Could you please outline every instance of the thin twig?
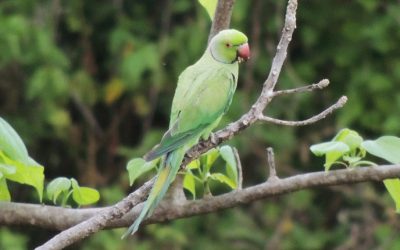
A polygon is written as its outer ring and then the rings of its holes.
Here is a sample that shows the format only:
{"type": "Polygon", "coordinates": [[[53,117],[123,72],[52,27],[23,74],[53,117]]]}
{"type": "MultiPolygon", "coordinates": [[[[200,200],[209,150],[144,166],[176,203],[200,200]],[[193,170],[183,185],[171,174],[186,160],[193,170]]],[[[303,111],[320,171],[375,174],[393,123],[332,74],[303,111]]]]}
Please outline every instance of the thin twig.
{"type": "Polygon", "coordinates": [[[267,181],[275,181],[279,180],[279,177],[277,176],[276,169],[275,161],[274,152],[272,147],[268,147],[267,150],[267,157],[269,169],[269,176],[267,181]]]}
{"type": "Polygon", "coordinates": [[[320,113],[308,119],[301,121],[291,121],[281,120],[262,115],[258,116],[260,121],[268,122],[280,125],[291,126],[302,126],[311,124],[325,118],[325,117],[333,112],[338,109],[343,107],[347,101],[347,97],[346,96],[342,96],[336,103],[331,106],[320,113]]]}
{"type": "Polygon", "coordinates": [[[328,79],[324,79],[317,83],[316,83],[306,86],[300,87],[298,88],[285,90],[275,91],[273,94],[274,97],[286,94],[291,94],[303,92],[310,92],[318,89],[322,89],[328,86],[330,82],[329,81],[328,79]]]}

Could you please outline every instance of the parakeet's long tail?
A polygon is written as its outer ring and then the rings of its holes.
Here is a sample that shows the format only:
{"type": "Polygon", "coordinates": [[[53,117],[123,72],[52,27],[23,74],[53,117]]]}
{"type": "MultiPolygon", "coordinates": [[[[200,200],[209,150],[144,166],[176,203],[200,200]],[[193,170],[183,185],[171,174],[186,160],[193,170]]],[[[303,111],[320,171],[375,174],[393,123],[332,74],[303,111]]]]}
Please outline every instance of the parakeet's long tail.
{"type": "Polygon", "coordinates": [[[152,214],[154,210],[160,202],[165,195],[170,185],[175,178],[182,162],[185,152],[183,149],[177,149],[167,155],[167,159],[163,163],[164,165],[161,169],[157,176],[157,178],[149,195],[147,201],[146,201],[140,214],[135,221],[129,228],[122,237],[123,238],[127,237],[128,235],[132,235],[138,230],[139,226],[143,220],[152,214]]]}

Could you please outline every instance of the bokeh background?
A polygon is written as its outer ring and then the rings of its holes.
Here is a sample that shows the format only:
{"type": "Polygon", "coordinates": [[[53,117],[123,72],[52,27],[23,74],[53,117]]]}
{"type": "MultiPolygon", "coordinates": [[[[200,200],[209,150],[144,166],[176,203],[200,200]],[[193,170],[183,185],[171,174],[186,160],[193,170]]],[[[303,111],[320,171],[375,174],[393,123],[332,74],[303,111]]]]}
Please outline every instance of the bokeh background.
{"type": "MultiPolygon", "coordinates": [[[[129,158],[141,156],[159,141],[168,124],[169,111],[178,75],[186,67],[196,61],[205,49],[211,23],[204,9],[194,0],[103,1],[89,0],[2,0],[0,4],[0,115],[16,129],[26,143],[32,157],[45,166],[46,180],[59,176],[74,177],[83,185],[97,188],[101,193],[100,206],[112,204],[131,191],[125,167],[129,158]]],[[[265,124],[256,124],[227,143],[238,148],[243,164],[245,187],[265,181],[267,176],[265,147],[272,146],[275,150],[278,172],[281,177],[306,172],[323,170],[323,159],[311,156],[309,145],[332,138],[339,129],[346,127],[356,130],[365,138],[374,139],[382,135],[400,135],[400,1],[378,0],[328,1],[309,0],[300,1],[297,26],[286,62],[277,87],[281,89],[303,86],[328,77],[332,84],[323,91],[276,98],[265,113],[279,119],[298,120],[308,118],[335,102],[343,94],[350,99],[345,107],[326,119],[310,126],[296,128],[265,124]]],[[[360,249],[400,249],[399,222],[394,206],[381,183],[367,183],[301,191],[212,214],[174,221],[166,224],[146,226],[131,239],[120,241],[124,229],[103,231],[69,249],[360,249]]],[[[238,89],[229,112],[222,121],[221,126],[240,117],[256,99],[267,75],[283,23],[286,1],[270,0],[236,0],[231,26],[248,34],[252,51],[252,59],[241,66],[238,89]]],[[[0,249],[30,249],[45,241],[56,232],[30,227],[0,227],[0,249]]],[[[38,202],[33,196],[32,188],[11,184],[12,201],[38,202]]],[[[152,174],[142,177],[136,187],[152,174]]]]}

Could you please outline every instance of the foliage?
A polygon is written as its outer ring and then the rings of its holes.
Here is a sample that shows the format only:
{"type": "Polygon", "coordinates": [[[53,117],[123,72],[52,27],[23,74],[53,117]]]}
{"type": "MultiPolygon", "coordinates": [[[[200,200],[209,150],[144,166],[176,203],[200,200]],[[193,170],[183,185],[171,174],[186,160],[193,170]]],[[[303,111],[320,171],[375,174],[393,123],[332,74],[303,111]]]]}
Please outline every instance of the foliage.
{"type": "Polygon", "coordinates": [[[12,181],[32,186],[37,190],[40,202],[42,199],[44,175],[43,173],[44,167],[35,162],[29,155],[26,148],[20,137],[15,131],[5,120],[0,117],[0,200],[7,201],[11,201],[11,196],[8,189],[7,181],[12,181]]]}
{"type": "Polygon", "coordinates": [[[231,189],[236,189],[238,186],[238,165],[236,157],[235,159],[233,148],[227,145],[226,145],[216,149],[210,150],[198,159],[191,162],[187,167],[187,171],[184,178],[184,188],[189,191],[194,199],[199,196],[196,194],[200,191],[205,195],[211,195],[212,193],[210,188],[213,180],[226,185],[231,189]],[[201,190],[196,190],[196,182],[199,186],[201,190]],[[217,161],[219,155],[224,161],[217,161]],[[224,168],[218,167],[222,165],[224,165],[224,168]]]}
{"type": "MultiPolygon", "coordinates": [[[[367,152],[378,157],[382,158],[391,163],[396,164],[400,164],[400,138],[393,136],[383,136],[373,141],[371,140],[363,141],[362,137],[355,131],[346,128],[339,131],[337,135],[329,142],[312,145],[310,149],[315,155],[320,156],[325,155],[325,170],[328,172],[332,164],[340,164],[352,168],[363,165],[370,166],[377,166],[374,162],[364,160],[367,152]]],[[[384,183],[389,193],[395,202],[396,206],[396,211],[400,214],[400,179],[392,179],[384,180],[384,183]]]]}
{"type": "Polygon", "coordinates": [[[71,195],[73,199],[79,206],[83,205],[87,205],[95,203],[99,200],[100,196],[99,192],[93,188],[83,187],[79,186],[78,182],[74,178],[68,179],[64,177],[58,177],[53,180],[48,184],[46,189],[48,198],[53,201],[54,204],[57,204],[57,198],[61,195],[62,200],[60,204],[62,206],[66,206],[68,200],[71,195]]]}
{"type": "MultiPolygon", "coordinates": [[[[236,189],[238,184],[238,164],[235,157],[234,152],[232,147],[226,145],[218,149],[213,149],[200,157],[200,158],[189,163],[184,172],[184,178],[183,185],[186,190],[189,191],[194,200],[196,197],[196,182],[203,189],[202,192],[208,195],[211,194],[210,187],[210,181],[217,181],[227,185],[232,189],[236,189]],[[211,172],[211,170],[217,164],[214,164],[219,156],[225,161],[225,171],[217,170],[217,172],[211,172]]],[[[157,164],[162,162],[158,159],[148,162],[141,158],[134,158],[129,161],[127,165],[129,176],[130,186],[134,183],[137,178],[149,171],[156,168],[157,164]]]]}
{"type": "Polygon", "coordinates": [[[155,168],[157,164],[159,161],[158,159],[148,162],[141,158],[134,158],[129,161],[126,168],[128,172],[129,176],[130,185],[134,185],[133,184],[137,178],[141,176],[143,174],[155,168]]]}
{"type": "Polygon", "coordinates": [[[359,165],[364,164],[375,165],[371,162],[367,162],[362,160],[366,155],[366,151],[364,147],[362,147],[363,139],[357,132],[349,129],[342,129],[330,142],[326,142],[317,144],[311,146],[310,149],[315,155],[320,156],[325,155],[325,170],[328,171],[333,164],[342,164],[348,167],[355,167],[359,165]],[[343,161],[338,161],[340,159],[343,161]]]}
{"type": "MultiPolygon", "coordinates": [[[[0,201],[10,201],[11,199],[7,184],[7,180],[29,185],[33,186],[37,190],[40,201],[42,201],[44,180],[44,167],[40,165],[29,156],[26,148],[22,140],[17,133],[5,120],[0,117],[0,201]]],[[[64,177],[59,177],[51,181],[47,186],[47,194],[49,198],[55,205],[60,194],[63,196],[61,204],[64,207],[72,193],[73,200],[79,205],[88,205],[97,202],[100,197],[99,191],[86,187],[80,187],[78,183],[74,178],[68,179],[64,177]]]]}
{"type": "Polygon", "coordinates": [[[213,20],[217,3],[217,1],[215,0],[199,0],[199,3],[205,8],[211,19],[212,20],[213,20]]]}

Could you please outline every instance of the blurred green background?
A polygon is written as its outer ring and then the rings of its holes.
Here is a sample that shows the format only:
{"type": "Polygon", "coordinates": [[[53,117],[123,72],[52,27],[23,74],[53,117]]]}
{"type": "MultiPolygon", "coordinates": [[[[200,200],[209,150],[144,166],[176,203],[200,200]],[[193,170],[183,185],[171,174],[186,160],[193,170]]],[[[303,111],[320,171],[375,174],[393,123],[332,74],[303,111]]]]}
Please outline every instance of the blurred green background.
{"type": "MultiPolygon", "coordinates": [[[[103,1],[87,0],[2,0],[0,4],[0,115],[16,129],[26,143],[32,157],[44,165],[47,180],[60,176],[75,177],[81,184],[99,189],[102,197],[99,206],[113,204],[130,191],[125,165],[129,158],[141,156],[159,141],[168,124],[169,111],[178,75],[185,68],[196,61],[205,49],[210,25],[209,19],[204,9],[194,0],[103,1]]],[[[275,150],[278,172],[281,177],[306,172],[323,170],[323,159],[312,156],[308,150],[311,144],[330,139],[340,128],[348,127],[357,131],[365,138],[374,139],[381,135],[400,135],[400,2],[393,0],[381,1],[377,0],[329,1],[300,1],[297,27],[277,89],[299,87],[328,77],[332,84],[323,91],[280,98],[273,101],[265,114],[281,119],[300,120],[318,113],[344,95],[349,97],[348,105],[330,117],[311,126],[291,128],[267,124],[256,124],[229,142],[238,148],[243,163],[245,187],[265,181],[267,174],[265,147],[272,146],[275,150]]],[[[220,212],[142,228],[132,239],[120,241],[124,229],[103,231],[69,249],[338,249],[400,249],[399,221],[393,204],[380,183],[367,183],[301,191],[220,212]]],[[[238,89],[229,112],[222,121],[221,126],[240,117],[256,99],[267,75],[283,23],[286,1],[270,0],[236,0],[231,26],[248,34],[252,51],[252,59],[241,65],[238,89]]],[[[57,232],[28,227],[0,227],[0,249],[32,249],[57,232]]],[[[13,201],[37,202],[30,187],[10,185],[13,201]]],[[[142,178],[136,186],[147,179],[149,175],[142,178]]]]}

